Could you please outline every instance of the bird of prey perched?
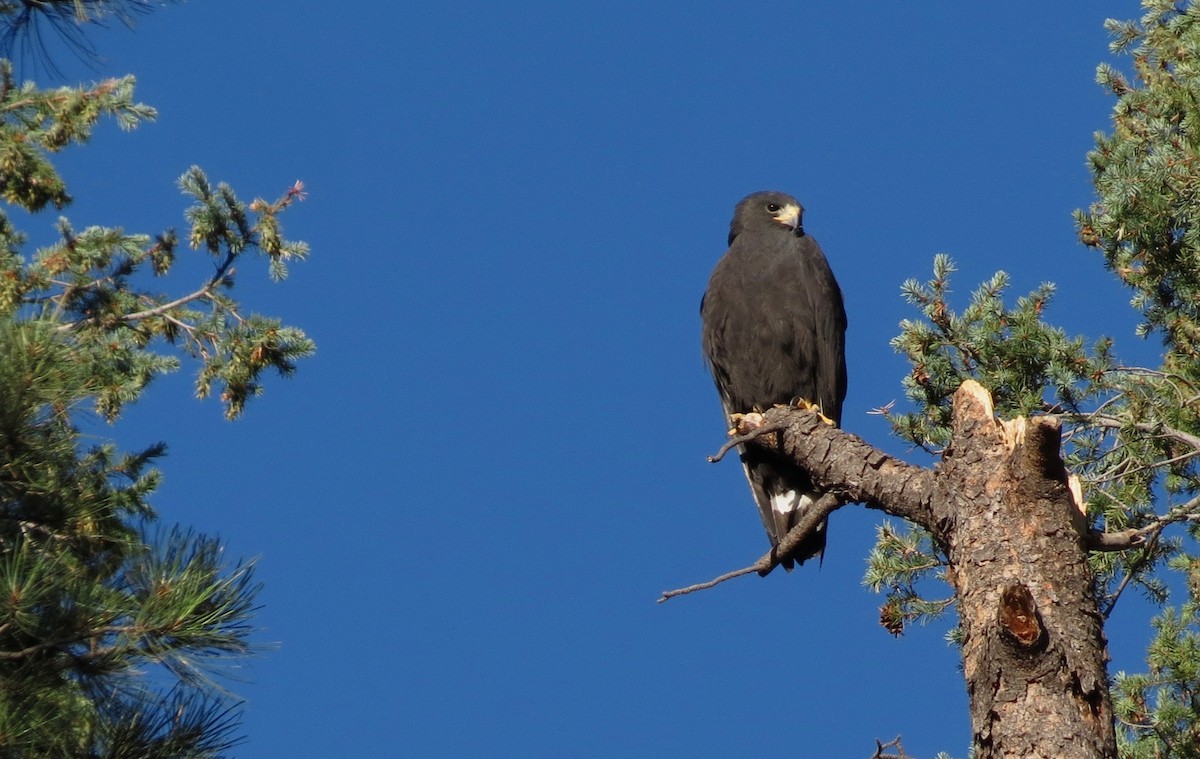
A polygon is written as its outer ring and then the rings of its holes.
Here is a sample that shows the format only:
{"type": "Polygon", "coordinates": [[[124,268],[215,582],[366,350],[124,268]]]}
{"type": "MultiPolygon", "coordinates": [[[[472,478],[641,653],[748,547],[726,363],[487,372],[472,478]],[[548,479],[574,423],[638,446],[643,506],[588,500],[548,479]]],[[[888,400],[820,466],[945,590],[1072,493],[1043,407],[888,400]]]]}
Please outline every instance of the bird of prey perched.
{"type": "MultiPolygon", "coordinates": [[[[734,414],[762,410],[803,399],[819,407],[822,414],[838,425],[847,388],[844,343],[847,323],[841,291],[819,245],[803,230],[801,204],[783,192],[758,192],[750,195],[737,204],[729,231],[729,248],[713,271],[701,304],[703,351],[716,383],[727,420],[734,414]]],[[[819,495],[808,474],[785,457],[755,445],[740,447],[741,461],[773,547],[777,544],[819,495]]],[[[781,563],[790,571],[794,562],[823,556],[827,529],[824,523],[781,563]]]]}

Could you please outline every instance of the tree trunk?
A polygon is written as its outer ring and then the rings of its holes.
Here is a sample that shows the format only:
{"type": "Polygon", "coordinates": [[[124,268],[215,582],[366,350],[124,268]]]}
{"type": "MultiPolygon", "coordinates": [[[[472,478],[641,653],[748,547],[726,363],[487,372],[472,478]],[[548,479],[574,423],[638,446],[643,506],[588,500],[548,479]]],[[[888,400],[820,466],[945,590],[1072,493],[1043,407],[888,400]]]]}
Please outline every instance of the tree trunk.
{"type": "Polygon", "coordinates": [[[942,541],[950,561],[963,634],[963,651],[976,759],[995,757],[1116,757],[1116,746],[1106,674],[1107,651],[1086,551],[1086,525],[1061,460],[1059,426],[1046,418],[996,423],[987,391],[973,382],[959,389],[954,401],[954,442],[935,472],[935,504],[943,514],[933,533],[942,541]]]}
{"type": "Polygon", "coordinates": [[[787,423],[781,432],[753,443],[781,447],[812,473],[816,483],[843,496],[923,525],[939,541],[950,562],[949,575],[956,589],[976,759],[1066,757],[1114,759],[1117,753],[1106,669],[1107,649],[1087,555],[1087,529],[1078,494],[1061,461],[1059,425],[1048,417],[997,422],[988,392],[970,380],[954,396],[954,438],[942,461],[931,470],[909,466],[873,449],[855,437],[820,422],[812,412],[779,408],[766,413],[767,424],[787,423]]]}

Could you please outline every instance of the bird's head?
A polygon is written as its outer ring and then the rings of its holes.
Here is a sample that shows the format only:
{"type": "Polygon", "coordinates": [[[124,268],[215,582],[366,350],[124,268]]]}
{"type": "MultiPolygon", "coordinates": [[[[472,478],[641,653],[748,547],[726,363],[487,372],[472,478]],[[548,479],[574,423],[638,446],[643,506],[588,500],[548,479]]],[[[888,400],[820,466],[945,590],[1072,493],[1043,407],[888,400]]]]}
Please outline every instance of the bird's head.
{"type": "Polygon", "coordinates": [[[731,225],[729,239],[730,243],[741,232],[748,229],[757,229],[762,230],[783,227],[793,234],[801,237],[804,233],[802,223],[803,208],[795,198],[785,193],[776,191],[766,191],[751,194],[737,204],[731,225]]]}

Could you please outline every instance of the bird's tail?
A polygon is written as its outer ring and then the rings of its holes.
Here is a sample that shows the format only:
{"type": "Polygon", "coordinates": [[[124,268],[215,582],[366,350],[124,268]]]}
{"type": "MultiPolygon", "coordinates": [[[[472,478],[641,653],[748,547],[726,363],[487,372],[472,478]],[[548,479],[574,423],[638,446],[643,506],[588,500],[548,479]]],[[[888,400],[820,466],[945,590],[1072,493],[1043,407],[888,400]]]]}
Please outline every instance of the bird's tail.
{"type": "MultiPolygon", "coordinates": [[[[782,540],[816,502],[820,494],[816,492],[805,492],[797,490],[787,490],[768,497],[770,508],[770,518],[773,523],[767,527],[773,548],[777,548],[782,540]]],[[[823,521],[811,532],[786,556],[780,557],[780,563],[786,571],[791,571],[796,563],[803,565],[804,562],[815,557],[819,563],[823,563],[823,555],[826,544],[827,522],[823,521]]]]}
{"type": "MultiPolygon", "coordinates": [[[[744,470],[760,512],[761,519],[774,550],[788,533],[815,504],[821,493],[812,486],[808,473],[786,460],[771,456],[753,448],[742,448],[741,455],[744,470]]],[[[823,521],[816,529],[807,535],[796,548],[780,558],[780,563],[789,572],[795,565],[816,557],[822,561],[826,542],[826,522],[823,521]]]]}

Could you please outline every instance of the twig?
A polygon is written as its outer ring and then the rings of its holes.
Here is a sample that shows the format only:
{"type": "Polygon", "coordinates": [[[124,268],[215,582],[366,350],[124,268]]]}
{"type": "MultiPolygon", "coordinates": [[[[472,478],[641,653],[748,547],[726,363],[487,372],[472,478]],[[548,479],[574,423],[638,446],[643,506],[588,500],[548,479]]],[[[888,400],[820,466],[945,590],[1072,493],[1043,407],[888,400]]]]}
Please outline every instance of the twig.
{"type": "MultiPolygon", "coordinates": [[[[216,268],[214,273],[204,285],[195,291],[169,302],[139,311],[123,315],[120,321],[129,323],[165,314],[177,308],[199,299],[214,300],[218,287],[236,272],[232,267],[238,255],[230,251],[216,268]]],[[[86,318],[78,321],[62,324],[57,327],[57,331],[64,332],[76,329],[83,325],[96,323],[95,318],[86,318]]],[[[234,317],[241,320],[235,312],[234,317]]],[[[97,283],[104,280],[98,278],[97,283]]],[[[62,296],[58,296],[61,304],[62,296]]]]}
{"type": "Polygon", "coordinates": [[[1096,414],[1082,415],[1076,420],[1085,423],[1093,423],[1099,426],[1112,429],[1118,429],[1129,427],[1142,432],[1157,434],[1188,446],[1195,450],[1200,450],[1200,438],[1177,429],[1165,426],[1146,423],[1128,423],[1116,417],[1096,414]]]}
{"type": "Polygon", "coordinates": [[[140,311],[124,315],[121,319],[130,322],[161,315],[195,300],[205,298],[212,298],[214,283],[209,283],[194,292],[176,299],[173,301],[140,311]]]}
{"type": "Polygon", "coordinates": [[[901,736],[898,735],[895,739],[886,743],[882,743],[877,738],[875,742],[877,747],[875,752],[869,759],[909,759],[901,744],[901,736]],[[898,753],[894,754],[885,754],[883,749],[895,748],[898,753]]]}
{"type": "Polygon", "coordinates": [[[834,511],[847,503],[843,498],[833,493],[825,493],[806,511],[778,544],[751,565],[721,575],[709,581],[673,590],[663,592],[657,603],[662,603],[674,597],[710,588],[731,579],[752,573],[757,573],[761,576],[766,576],[795,550],[805,538],[834,511]]]}
{"type": "Polygon", "coordinates": [[[1130,528],[1119,532],[1107,533],[1094,530],[1089,530],[1087,537],[1087,547],[1089,551],[1104,552],[1111,552],[1120,551],[1139,546],[1145,543],[1145,537],[1142,530],[1130,528]]]}
{"type": "Polygon", "coordinates": [[[812,533],[837,509],[846,504],[847,500],[832,492],[828,492],[821,495],[800,517],[798,521],[769,553],[772,563],[765,571],[760,571],[760,576],[764,576],[784,560],[791,556],[808,535],[812,533]]]}
{"type": "Polygon", "coordinates": [[[732,437],[714,454],[707,458],[708,462],[713,463],[721,461],[728,452],[737,446],[745,443],[767,434],[784,430],[788,425],[785,419],[758,427],[745,434],[732,437]]]}
{"type": "Polygon", "coordinates": [[[688,594],[713,587],[728,580],[744,575],[761,571],[764,562],[769,565],[771,554],[768,553],[752,565],[738,569],[719,576],[709,581],[673,590],[663,592],[657,603],[662,603],[674,597],[688,594]]]}
{"type": "Polygon", "coordinates": [[[1087,538],[1089,550],[1105,552],[1126,550],[1146,544],[1149,536],[1153,536],[1152,540],[1156,540],[1158,535],[1169,525],[1178,522],[1193,520],[1198,516],[1196,512],[1200,507],[1200,497],[1195,497],[1159,516],[1141,528],[1130,528],[1119,532],[1107,533],[1094,530],[1089,531],[1087,538]]]}
{"type": "Polygon", "coordinates": [[[1106,608],[1101,613],[1102,619],[1107,620],[1114,609],[1120,597],[1134,576],[1151,558],[1151,552],[1157,543],[1161,533],[1161,526],[1159,530],[1149,542],[1149,546],[1146,553],[1141,556],[1135,565],[1129,568],[1115,592],[1108,601],[1106,608]]]}

